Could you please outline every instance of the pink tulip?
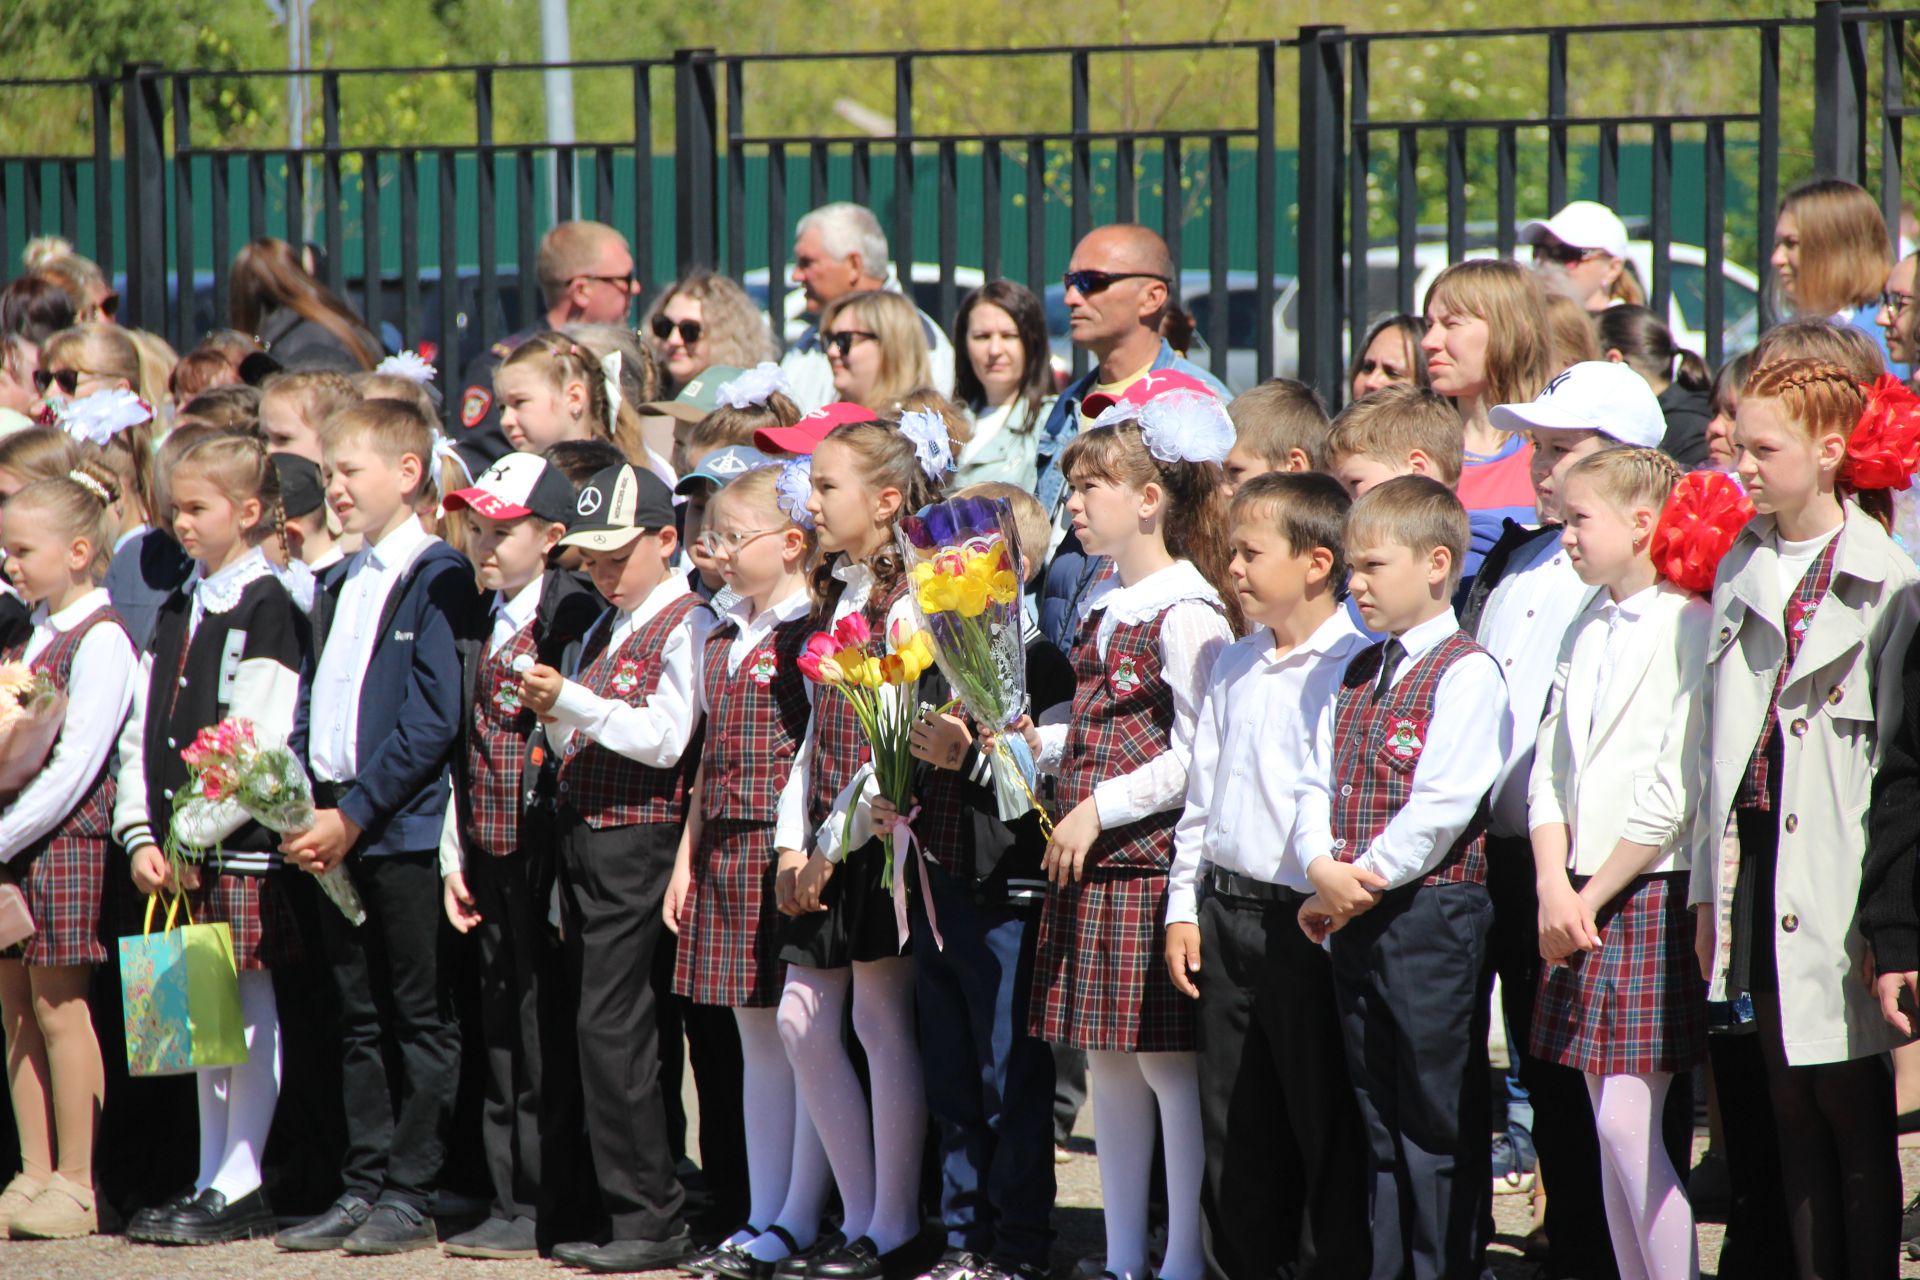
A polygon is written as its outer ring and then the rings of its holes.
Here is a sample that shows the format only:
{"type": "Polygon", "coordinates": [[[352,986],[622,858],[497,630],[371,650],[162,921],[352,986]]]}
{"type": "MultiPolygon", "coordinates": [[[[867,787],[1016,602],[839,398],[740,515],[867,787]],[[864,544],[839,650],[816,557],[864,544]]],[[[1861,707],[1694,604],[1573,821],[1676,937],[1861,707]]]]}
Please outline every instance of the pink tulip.
{"type": "Polygon", "coordinates": [[[834,627],[833,637],[841,647],[864,647],[872,640],[872,633],[864,613],[856,611],[841,619],[834,627]]]}

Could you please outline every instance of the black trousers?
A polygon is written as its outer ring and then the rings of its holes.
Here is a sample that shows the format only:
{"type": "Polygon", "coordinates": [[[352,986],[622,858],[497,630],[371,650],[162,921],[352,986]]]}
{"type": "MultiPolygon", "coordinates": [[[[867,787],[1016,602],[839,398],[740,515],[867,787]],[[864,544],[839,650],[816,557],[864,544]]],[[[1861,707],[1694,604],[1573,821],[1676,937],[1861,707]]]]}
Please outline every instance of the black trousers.
{"type": "Polygon", "coordinates": [[[663,1239],[677,1232],[684,1195],[676,1177],[660,1088],[656,1004],[650,977],[655,953],[665,929],[661,909],[679,837],[679,827],[663,824],[595,830],[576,818],[567,822],[560,841],[561,904],[569,984],[578,992],[577,1032],[584,1111],[600,1195],[615,1239],[663,1239]]]}
{"type": "Polygon", "coordinates": [[[439,955],[448,927],[444,919],[436,852],[351,857],[347,865],[368,917],[357,929],[328,901],[319,912],[323,944],[339,998],[342,1046],[342,1088],[347,1134],[342,1180],[345,1191],[369,1201],[403,1201],[425,1212],[439,1176],[459,1068],[459,1033],[447,992],[439,980],[439,955]],[[389,1060],[398,1065],[397,1079],[389,1069],[389,1060]]]}
{"type": "Polygon", "coordinates": [[[1372,1209],[1372,1276],[1377,1280],[1460,1280],[1483,1275],[1480,1235],[1491,1179],[1487,1120],[1490,1092],[1486,1044],[1489,1005],[1481,993],[1492,907],[1483,886],[1461,884],[1434,888],[1415,886],[1394,890],[1332,937],[1332,970],[1348,1065],[1367,1135],[1372,1209]]]}
{"type": "Polygon", "coordinates": [[[1363,1277],[1370,1273],[1365,1134],[1348,1074],[1329,956],[1301,932],[1296,919],[1304,894],[1265,901],[1203,893],[1198,912],[1202,967],[1196,978],[1199,1086],[1206,1157],[1203,1197],[1212,1273],[1227,1280],[1284,1275],[1304,1280],[1363,1277]]]}

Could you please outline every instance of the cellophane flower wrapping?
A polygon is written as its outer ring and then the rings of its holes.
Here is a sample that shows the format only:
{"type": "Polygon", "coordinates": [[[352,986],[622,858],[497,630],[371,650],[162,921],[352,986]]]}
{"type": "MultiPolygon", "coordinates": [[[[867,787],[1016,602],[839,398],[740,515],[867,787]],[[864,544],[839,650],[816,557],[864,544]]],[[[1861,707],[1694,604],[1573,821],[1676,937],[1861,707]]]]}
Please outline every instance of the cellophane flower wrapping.
{"type": "MultiPolygon", "coordinates": [[[[308,830],[316,819],[311,782],[297,757],[286,745],[260,745],[250,720],[234,717],[204,728],[181,754],[189,769],[189,781],[176,798],[165,852],[178,873],[187,849],[213,849],[244,815],[281,835],[308,830]]],[[[317,876],[321,889],[351,923],[357,926],[366,921],[364,907],[343,864],[317,876]]]]}
{"type": "Polygon", "coordinates": [[[1702,596],[1711,593],[1719,564],[1753,515],[1754,508],[1736,480],[1724,474],[1696,470],[1678,481],[1656,526],[1650,545],[1650,555],[1657,572],[1666,580],[1702,596]]]}
{"type": "Polygon", "coordinates": [[[20,791],[41,771],[63,726],[67,701],[46,673],[33,671],[23,662],[0,663],[0,797],[11,797],[20,791]]]}
{"type": "Polygon", "coordinates": [[[909,573],[909,596],[922,629],[932,636],[935,660],[974,723],[995,733],[997,746],[992,758],[1000,816],[1008,821],[1034,808],[1034,764],[1020,735],[1004,732],[1027,711],[1022,550],[1013,511],[1004,499],[956,498],[929,505],[901,522],[897,540],[909,573]]]}

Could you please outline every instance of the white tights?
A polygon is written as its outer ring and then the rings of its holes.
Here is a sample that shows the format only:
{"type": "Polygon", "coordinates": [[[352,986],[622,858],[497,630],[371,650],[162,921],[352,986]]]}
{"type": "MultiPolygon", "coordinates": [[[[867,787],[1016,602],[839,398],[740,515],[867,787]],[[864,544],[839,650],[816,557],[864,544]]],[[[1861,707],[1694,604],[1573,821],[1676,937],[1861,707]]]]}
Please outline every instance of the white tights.
{"type": "Polygon", "coordinates": [[[910,1241],[919,1232],[919,1179],[927,1115],[914,1023],[912,959],[894,958],[830,970],[791,965],[778,1014],[778,1026],[806,1109],[823,1145],[845,1209],[844,1231],[849,1240],[867,1236],[883,1255],[910,1241]],[[864,1096],[841,1036],[849,989],[852,994],[852,1022],[868,1063],[872,1103],[864,1096]]]}
{"type": "Polygon", "coordinates": [[[281,1078],[281,1041],[272,974],[262,970],[241,970],[238,976],[241,1008],[249,1054],[246,1063],[196,1073],[199,1105],[200,1161],[196,1191],[217,1190],[231,1203],[261,1187],[261,1161],[276,1107],[281,1078]]]}
{"type": "Polygon", "coordinates": [[[1164,1149],[1168,1215],[1167,1247],[1159,1274],[1167,1280],[1203,1280],[1204,1266],[1200,1232],[1200,1196],[1204,1165],[1196,1055],[1190,1052],[1134,1053],[1091,1051],[1087,1054],[1106,1237],[1106,1269],[1121,1280],[1143,1280],[1150,1274],[1147,1233],[1150,1168],[1154,1150],[1156,1110],[1164,1149]]]}
{"type": "MultiPolygon", "coordinates": [[[[781,1039],[774,1008],[742,1008],[734,1009],[743,1055],[743,1098],[750,1198],[748,1221],[762,1232],[778,1224],[804,1246],[815,1236],[830,1184],[825,1154],[805,1107],[799,1104],[795,1074],[781,1039]]],[[[776,1253],[766,1261],[776,1260],[785,1250],[777,1236],[766,1236],[776,1253]]],[[[760,1237],[742,1231],[731,1242],[741,1247],[760,1237]]]]}
{"type": "Polygon", "coordinates": [[[1596,1121],[1606,1213],[1621,1280],[1695,1280],[1698,1275],[1697,1241],[1691,1209],[1662,1140],[1661,1117],[1672,1074],[1585,1075],[1596,1121]]]}

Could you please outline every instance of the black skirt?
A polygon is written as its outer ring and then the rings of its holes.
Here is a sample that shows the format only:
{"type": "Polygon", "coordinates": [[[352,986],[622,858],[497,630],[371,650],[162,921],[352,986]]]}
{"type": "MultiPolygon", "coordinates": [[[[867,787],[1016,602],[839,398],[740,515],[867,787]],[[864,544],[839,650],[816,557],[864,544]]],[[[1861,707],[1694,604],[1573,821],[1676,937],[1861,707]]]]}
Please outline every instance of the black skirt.
{"type": "MultiPolygon", "coordinates": [[[[821,896],[827,910],[781,918],[778,957],[781,962],[823,969],[844,968],[852,963],[883,960],[910,953],[912,946],[901,944],[890,891],[881,882],[885,861],[883,843],[876,838],[859,847],[836,869],[821,896]]],[[[914,871],[910,857],[902,868],[911,888],[914,871]]]]}

